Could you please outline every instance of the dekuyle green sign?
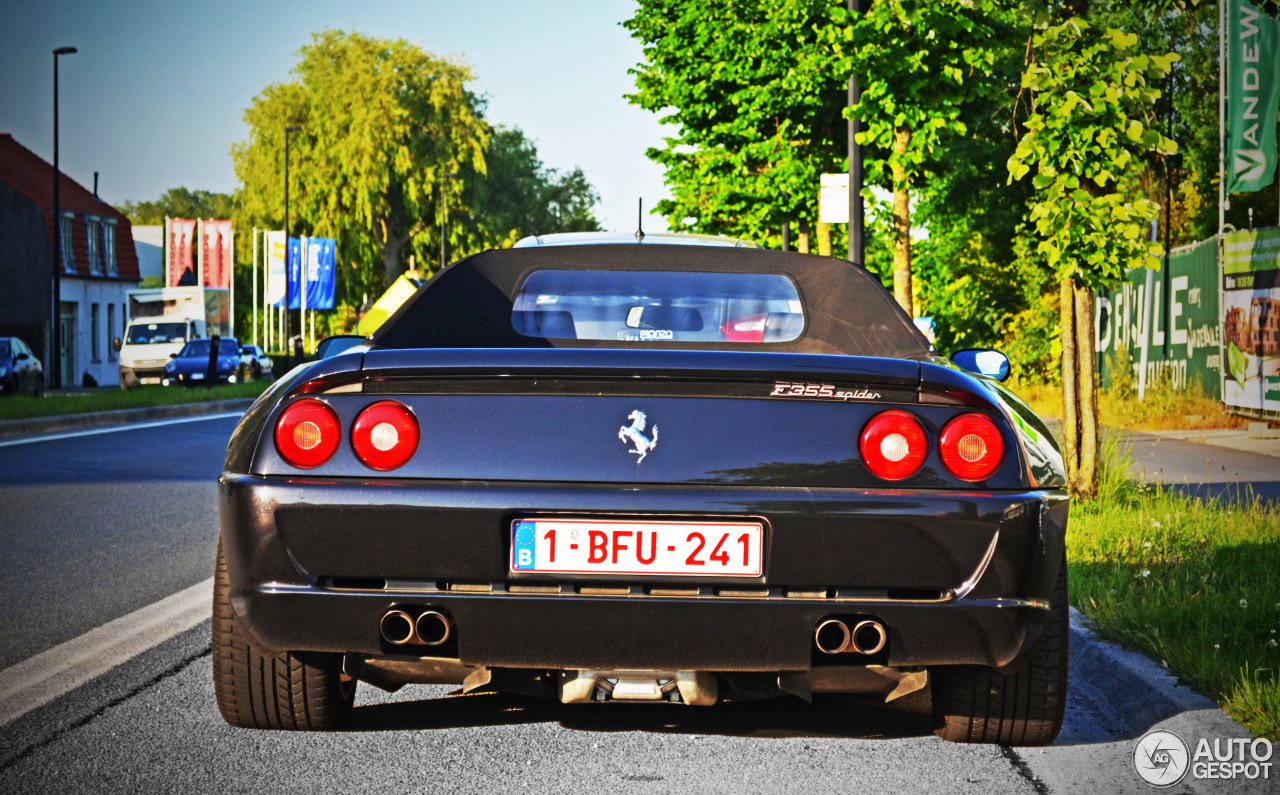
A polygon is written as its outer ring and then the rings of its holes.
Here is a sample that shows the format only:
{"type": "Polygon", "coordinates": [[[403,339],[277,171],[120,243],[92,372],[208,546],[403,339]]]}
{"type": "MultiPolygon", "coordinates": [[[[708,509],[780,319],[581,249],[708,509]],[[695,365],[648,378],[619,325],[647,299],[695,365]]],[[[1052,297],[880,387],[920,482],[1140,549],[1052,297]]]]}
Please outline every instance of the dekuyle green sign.
{"type": "Polygon", "coordinates": [[[1156,271],[1152,274],[1150,322],[1146,321],[1147,293],[1147,270],[1140,268],[1130,269],[1119,289],[1099,291],[1096,303],[1096,320],[1098,371],[1102,386],[1110,386],[1115,382],[1117,362],[1128,361],[1135,384],[1143,361],[1142,348],[1146,348],[1146,384],[1152,384],[1166,380],[1173,388],[1182,389],[1197,381],[1211,397],[1219,395],[1221,360],[1221,330],[1218,299],[1217,240],[1212,239],[1173,252],[1168,272],[1156,271]]]}
{"type": "Polygon", "coordinates": [[[1272,183],[1276,169],[1276,131],[1277,111],[1280,104],[1280,82],[1276,76],[1280,34],[1280,22],[1271,19],[1249,0],[1228,0],[1227,51],[1228,95],[1226,164],[1228,170],[1227,193],[1256,191],[1272,183]]]}
{"type": "Polygon", "coordinates": [[[1228,406],[1271,412],[1280,411],[1280,228],[1234,232],[1223,237],[1222,301],[1223,309],[1223,354],[1224,362],[1222,399],[1228,406]]]}

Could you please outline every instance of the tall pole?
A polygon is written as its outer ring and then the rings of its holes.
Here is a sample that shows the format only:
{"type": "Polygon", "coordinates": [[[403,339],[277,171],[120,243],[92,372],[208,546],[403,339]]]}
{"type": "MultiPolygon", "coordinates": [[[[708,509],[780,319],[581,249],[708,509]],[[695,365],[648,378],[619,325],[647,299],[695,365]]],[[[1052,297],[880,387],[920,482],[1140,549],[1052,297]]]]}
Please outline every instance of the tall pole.
{"type": "MultiPolygon", "coordinates": [[[[1172,185],[1172,163],[1170,155],[1165,155],[1164,159],[1166,183],[1164,236],[1163,291],[1164,300],[1162,304],[1166,327],[1163,350],[1163,357],[1166,363],[1169,359],[1172,334],[1172,326],[1170,321],[1172,305],[1171,284],[1171,209],[1173,192],[1172,185]]],[[[1168,90],[1167,137],[1172,140],[1172,133],[1174,106],[1173,101],[1174,78],[1172,71],[1168,78],[1168,90]]],[[[1172,46],[1170,50],[1177,51],[1172,46]]]]}
{"type": "Polygon", "coordinates": [[[282,314],[282,336],[287,347],[288,343],[290,289],[288,253],[289,229],[289,135],[301,129],[300,125],[290,125],[285,128],[285,164],[284,203],[285,207],[284,220],[286,263],[285,272],[285,293],[282,314]]]}
{"type": "Polygon", "coordinates": [[[446,265],[446,238],[447,216],[447,198],[445,192],[445,180],[450,179],[456,176],[454,172],[444,172],[441,176],[441,204],[442,210],[441,221],[440,268],[443,269],[446,265]]]}
{"type": "MultiPolygon", "coordinates": [[[[861,131],[860,119],[855,115],[847,121],[849,189],[848,260],[865,268],[863,200],[862,199],[863,173],[862,153],[860,144],[856,140],[857,133],[861,131]]],[[[861,92],[856,72],[849,76],[847,103],[849,108],[853,108],[860,102],[861,92]]],[[[859,14],[861,10],[861,0],[848,0],[848,9],[851,14],[859,14]]]]}
{"type": "Polygon", "coordinates": [[[59,130],[58,99],[58,56],[78,52],[75,47],[61,47],[54,50],[53,117],[53,225],[55,244],[54,249],[52,310],[51,319],[52,387],[58,389],[62,387],[61,333],[60,324],[60,283],[63,267],[60,201],[59,130]]]}
{"type": "Polygon", "coordinates": [[[1219,38],[1220,42],[1219,73],[1219,101],[1220,123],[1218,227],[1218,235],[1223,234],[1225,223],[1226,196],[1225,187],[1227,176],[1225,162],[1225,150],[1226,128],[1225,116],[1226,112],[1226,40],[1227,16],[1225,0],[1220,0],[1219,38]]]}

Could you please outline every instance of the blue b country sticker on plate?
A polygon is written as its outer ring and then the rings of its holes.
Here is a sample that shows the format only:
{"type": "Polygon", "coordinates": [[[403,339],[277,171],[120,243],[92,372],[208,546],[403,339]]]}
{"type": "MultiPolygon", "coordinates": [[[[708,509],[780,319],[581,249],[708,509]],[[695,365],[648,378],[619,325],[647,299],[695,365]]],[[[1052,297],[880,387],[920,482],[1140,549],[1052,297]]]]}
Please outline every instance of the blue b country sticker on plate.
{"type": "Polygon", "coordinates": [[[535,545],[536,541],[536,526],[534,522],[521,522],[515,523],[512,558],[512,570],[527,570],[534,569],[536,565],[535,545]]]}

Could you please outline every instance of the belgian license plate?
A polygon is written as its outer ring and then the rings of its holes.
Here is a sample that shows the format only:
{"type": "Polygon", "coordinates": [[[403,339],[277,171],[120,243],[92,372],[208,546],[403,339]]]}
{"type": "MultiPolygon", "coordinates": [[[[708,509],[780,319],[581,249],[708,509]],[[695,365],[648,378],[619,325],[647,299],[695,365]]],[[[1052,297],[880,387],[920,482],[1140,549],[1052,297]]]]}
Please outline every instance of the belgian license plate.
{"type": "Polygon", "coordinates": [[[534,573],[716,576],[760,576],[762,572],[763,525],[756,521],[725,522],[627,521],[531,518],[513,521],[510,566],[511,572],[534,573]]]}

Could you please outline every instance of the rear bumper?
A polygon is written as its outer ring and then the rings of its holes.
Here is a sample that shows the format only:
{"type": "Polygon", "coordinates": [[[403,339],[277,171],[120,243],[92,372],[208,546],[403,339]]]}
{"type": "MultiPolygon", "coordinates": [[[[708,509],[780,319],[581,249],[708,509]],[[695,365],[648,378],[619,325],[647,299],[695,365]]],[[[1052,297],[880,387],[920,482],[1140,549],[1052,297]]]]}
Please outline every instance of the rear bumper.
{"type": "Polygon", "coordinates": [[[378,621],[389,608],[440,609],[456,624],[456,654],[464,664],[514,668],[754,671],[804,670],[825,659],[814,650],[813,628],[829,616],[875,616],[888,627],[889,643],[879,664],[902,666],[954,664],[1012,665],[1040,634],[1062,553],[1068,501],[1058,492],[984,493],[647,486],[629,488],[533,483],[313,480],[224,475],[220,482],[221,525],[231,582],[233,609],[255,643],[266,649],[328,651],[383,655],[420,647],[390,647],[379,637],[378,621]],[[756,516],[766,520],[765,576],[727,580],[540,580],[512,576],[507,571],[510,519],[535,513],[602,515],[756,516]]]}

